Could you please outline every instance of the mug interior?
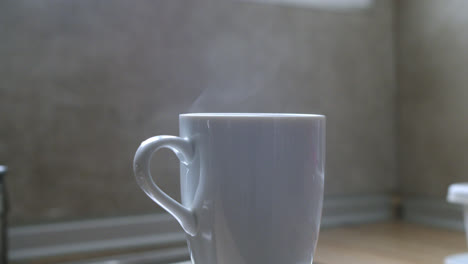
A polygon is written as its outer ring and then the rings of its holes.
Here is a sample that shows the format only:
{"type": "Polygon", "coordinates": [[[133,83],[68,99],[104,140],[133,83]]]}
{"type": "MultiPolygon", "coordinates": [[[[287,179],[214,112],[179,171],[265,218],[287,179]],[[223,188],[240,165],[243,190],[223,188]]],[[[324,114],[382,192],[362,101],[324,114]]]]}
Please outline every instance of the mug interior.
{"type": "Polygon", "coordinates": [[[322,119],[326,117],[324,115],[316,114],[310,114],[290,113],[187,113],[183,114],[180,114],[179,117],[195,117],[208,118],[206,117],[213,118],[305,118],[322,119]]]}

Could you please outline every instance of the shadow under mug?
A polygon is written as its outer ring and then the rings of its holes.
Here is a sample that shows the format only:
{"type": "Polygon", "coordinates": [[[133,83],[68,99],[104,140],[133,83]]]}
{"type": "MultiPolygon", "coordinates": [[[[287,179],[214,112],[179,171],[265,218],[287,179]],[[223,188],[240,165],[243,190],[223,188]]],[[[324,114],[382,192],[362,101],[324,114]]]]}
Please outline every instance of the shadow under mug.
{"type": "Polygon", "coordinates": [[[192,260],[196,264],[312,264],[320,224],[323,195],[325,151],[325,117],[321,115],[297,114],[225,113],[200,113],[179,115],[180,136],[156,136],[144,141],[137,150],[134,161],[134,172],[138,184],[149,197],[175,217],[187,234],[187,240],[192,260]],[[181,204],[162,191],[153,180],[150,173],[150,161],[153,153],[162,148],[170,148],[180,160],[181,204]]]}

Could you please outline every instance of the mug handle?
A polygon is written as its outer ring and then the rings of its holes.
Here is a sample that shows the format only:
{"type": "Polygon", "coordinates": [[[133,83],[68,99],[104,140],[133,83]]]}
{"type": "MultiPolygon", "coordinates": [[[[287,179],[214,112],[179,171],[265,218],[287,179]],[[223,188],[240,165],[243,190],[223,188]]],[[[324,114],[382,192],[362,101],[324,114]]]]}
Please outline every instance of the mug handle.
{"type": "Polygon", "coordinates": [[[186,233],[192,236],[196,234],[197,228],[195,215],[192,210],[184,206],[172,198],[159,188],[152,178],[150,171],[150,161],[153,154],[161,148],[167,148],[172,150],[183,164],[189,164],[194,156],[194,152],[192,144],[188,139],[174,136],[155,136],[143,141],[137,150],[134,159],[133,168],[137,183],[141,188],[150,198],[175,217],[186,233]]]}

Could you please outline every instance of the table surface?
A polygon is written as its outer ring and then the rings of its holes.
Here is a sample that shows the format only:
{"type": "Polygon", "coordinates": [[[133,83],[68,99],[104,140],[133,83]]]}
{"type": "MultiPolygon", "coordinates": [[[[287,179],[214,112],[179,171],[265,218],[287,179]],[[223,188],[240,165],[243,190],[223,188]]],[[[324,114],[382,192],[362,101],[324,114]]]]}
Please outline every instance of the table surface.
{"type": "Polygon", "coordinates": [[[442,264],[447,256],[460,253],[467,252],[466,239],[464,232],[446,230],[399,222],[394,222],[348,227],[336,228],[323,231],[320,237],[315,258],[316,262],[322,264],[341,264],[345,263],[350,264],[354,263],[365,264],[442,264]]]}
{"type": "MultiPolygon", "coordinates": [[[[370,224],[355,226],[335,228],[329,228],[322,230],[320,236],[315,256],[314,264],[436,264],[444,264],[444,258],[450,255],[468,252],[466,245],[466,238],[464,233],[459,231],[453,231],[400,222],[387,222],[383,223],[370,224]]],[[[53,259],[45,259],[28,262],[28,264],[54,264],[86,259],[99,256],[88,256],[81,254],[80,255],[53,259]]],[[[153,249],[142,249],[137,251],[143,253],[153,249]]],[[[136,252],[123,252],[119,251],[120,254],[127,253],[138,253],[136,252]]],[[[183,262],[177,264],[190,264],[190,262],[183,262]]],[[[178,246],[185,248],[182,244],[178,246]]]]}
{"type": "MultiPolygon", "coordinates": [[[[314,263],[319,264],[403,264],[443,264],[446,256],[459,253],[468,252],[466,245],[466,238],[464,233],[457,231],[453,231],[422,226],[413,224],[398,222],[387,223],[326,229],[321,232],[314,263]]],[[[190,264],[190,262],[181,262],[180,264],[190,264]]]]}

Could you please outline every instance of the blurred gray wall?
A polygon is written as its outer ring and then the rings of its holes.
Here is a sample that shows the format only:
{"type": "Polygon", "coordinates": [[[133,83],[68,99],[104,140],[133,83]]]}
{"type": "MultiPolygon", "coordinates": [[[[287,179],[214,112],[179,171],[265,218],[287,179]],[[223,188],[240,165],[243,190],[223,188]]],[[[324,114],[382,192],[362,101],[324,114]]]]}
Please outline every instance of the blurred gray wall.
{"type": "Polygon", "coordinates": [[[411,1],[398,1],[397,57],[398,81],[398,144],[399,184],[404,194],[411,196],[422,196],[438,198],[444,198],[449,184],[468,180],[468,96],[468,0],[413,0],[411,1]]]}
{"type": "MultiPolygon", "coordinates": [[[[178,113],[191,111],[229,111],[321,113],[327,115],[327,160],[326,195],[389,193],[395,189],[395,89],[393,53],[393,8],[391,0],[379,0],[370,8],[363,10],[329,12],[312,9],[241,2],[168,0],[164,1],[40,1],[1,1],[0,13],[0,162],[10,166],[8,185],[11,196],[11,212],[13,225],[60,220],[157,212],[162,211],[139,190],[133,177],[131,166],[134,152],[142,140],[157,134],[177,134],[178,113]]],[[[178,166],[176,158],[168,151],[162,151],[154,157],[154,173],[163,189],[178,198],[178,166]]],[[[429,152],[447,146],[435,146],[424,156],[435,159],[429,152]]],[[[457,131],[452,131],[450,135],[462,135],[457,131]]]]}

